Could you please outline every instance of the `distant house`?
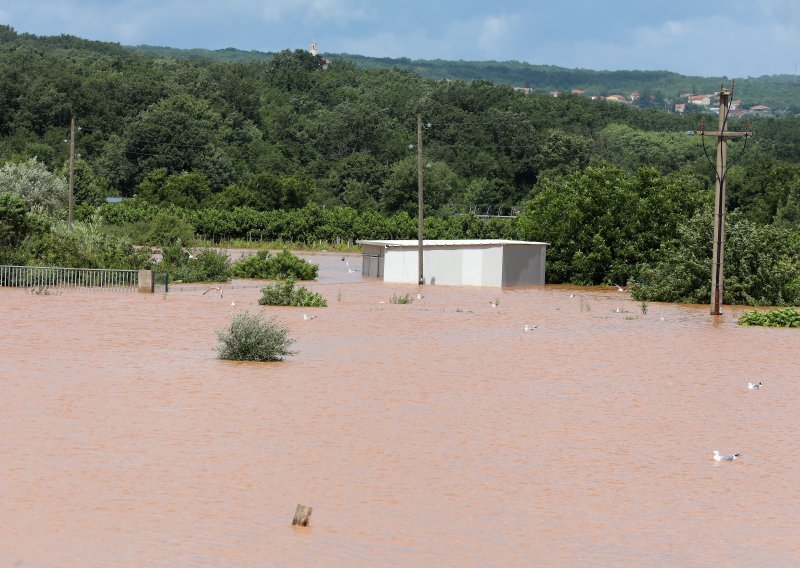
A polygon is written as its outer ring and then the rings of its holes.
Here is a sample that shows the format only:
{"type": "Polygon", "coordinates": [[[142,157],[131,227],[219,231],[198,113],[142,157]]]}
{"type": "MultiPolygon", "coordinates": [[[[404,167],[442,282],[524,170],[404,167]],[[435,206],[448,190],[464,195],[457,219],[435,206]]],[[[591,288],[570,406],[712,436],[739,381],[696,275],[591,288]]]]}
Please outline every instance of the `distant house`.
{"type": "Polygon", "coordinates": [[[584,90],[576,89],[572,89],[571,92],[571,94],[576,95],[581,95],[585,94],[585,92],[584,90]]]}
{"type": "Polygon", "coordinates": [[[607,97],[606,96],[606,100],[618,102],[627,102],[626,98],[623,96],[618,94],[614,94],[607,97]]]}
{"type": "Polygon", "coordinates": [[[550,90],[549,95],[553,97],[557,97],[561,95],[561,92],[559,91],[551,91],[550,90]]]}
{"type": "Polygon", "coordinates": [[[712,95],[692,95],[688,97],[688,102],[693,104],[705,106],[710,106],[711,102],[712,95]]]}
{"type": "Polygon", "coordinates": [[[729,109],[731,110],[735,110],[740,107],[742,102],[740,99],[735,99],[737,100],[732,100],[729,105],[729,109]]]}
{"type": "Polygon", "coordinates": [[[676,103],[675,106],[675,112],[678,113],[683,114],[685,111],[686,103],[676,103]]]}
{"type": "Polygon", "coordinates": [[[629,93],[628,97],[631,102],[634,102],[640,98],[640,93],[636,91],[629,93]]]}
{"type": "Polygon", "coordinates": [[[514,90],[517,91],[521,92],[527,95],[529,95],[532,91],[532,89],[528,87],[514,87],[514,90]]]}
{"type": "Polygon", "coordinates": [[[602,101],[606,100],[606,97],[601,95],[597,95],[589,97],[592,100],[602,101]]]}
{"type": "Polygon", "coordinates": [[[771,108],[767,106],[763,105],[756,105],[749,108],[750,112],[756,114],[764,114],[769,113],[771,112],[771,108]]]}

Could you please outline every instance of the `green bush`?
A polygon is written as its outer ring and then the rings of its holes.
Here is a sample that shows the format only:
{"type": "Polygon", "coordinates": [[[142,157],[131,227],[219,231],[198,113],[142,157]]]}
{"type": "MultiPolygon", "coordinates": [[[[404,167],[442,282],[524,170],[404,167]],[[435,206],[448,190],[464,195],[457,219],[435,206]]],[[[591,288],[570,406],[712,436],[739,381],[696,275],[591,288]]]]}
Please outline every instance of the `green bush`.
{"type": "Polygon", "coordinates": [[[194,237],[194,228],[186,221],[177,215],[166,211],[160,211],[155,217],[144,223],[140,223],[135,226],[141,238],[142,244],[161,246],[180,240],[183,242],[190,242],[194,237]]]}
{"type": "Polygon", "coordinates": [[[743,326],[791,327],[800,327],[800,313],[794,308],[789,307],[767,311],[752,310],[742,314],[738,320],[738,323],[743,326]]]}
{"type": "Polygon", "coordinates": [[[395,293],[390,300],[390,303],[395,304],[409,304],[413,303],[413,300],[408,292],[403,296],[399,296],[395,293]]]}
{"type": "Polygon", "coordinates": [[[303,259],[296,256],[285,249],[272,257],[268,251],[260,251],[253,255],[235,262],[231,267],[231,276],[238,278],[277,279],[312,280],[317,277],[318,265],[310,263],[303,259]]]}
{"type": "Polygon", "coordinates": [[[216,331],[220,343],[216,348],[219,359],[227,360],[264,362],[271,361],[281,361],[284,357],[295,354],[288,347],[295,341],[289,337],[287,328],[276,323],[275,318],[264,319],[261,315],[251,315],[247,313],[233,315],[231,323],[227,328],[216,331]]]}
{"type": "Polygon", "coordinates": [[[277,282],[262,288],[262,296],[259,300],[260,305],[284,306],[307,307],[326,307],[328,302],[320,295],[310,291],[304,287],[295,288],[295,281],[289,278],[288,280],[277,282]]]}
{"type": "Polygon", "coordinates": [[[173,244],[163,248],[163,260],[157,265],[156,270],[170,273],[170,279],[174,281],[179,280],[185,282],[227,282],[230,266],[230,260],[227,254],[211,249],[194,249],[187,251],[183,249],[182,243],[179,239],[173,244]]]}
{"type": "Polygon", "coordinates": [[[23,243],[22,250],[28,258],[28,264],[36,265],[89,268],[132,269],[149,269],[152,264],[150,260],[151,253],[149,249],[135,248],[127,238],[108,235],[97,224],[74,222],[70,231],[65,221],[58,221],[49,226],[40,224],[34,235],[23,243]]]}

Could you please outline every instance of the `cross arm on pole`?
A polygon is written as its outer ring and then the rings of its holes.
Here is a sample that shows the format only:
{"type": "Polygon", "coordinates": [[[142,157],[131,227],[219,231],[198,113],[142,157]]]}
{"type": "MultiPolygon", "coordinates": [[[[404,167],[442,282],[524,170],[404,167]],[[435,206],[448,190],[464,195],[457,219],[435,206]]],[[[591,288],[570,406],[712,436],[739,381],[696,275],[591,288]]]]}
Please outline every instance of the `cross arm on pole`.
{"type": "Polygon", "coordinates": [[[708,136],[725,139],[729,138],[738,137],[743,137],[747,138],[753,136],[753,133],[749,131],[726,131],[722,132],[718,131],[711,131],[695,130],[689,132],[693,135],[708,136]]]}

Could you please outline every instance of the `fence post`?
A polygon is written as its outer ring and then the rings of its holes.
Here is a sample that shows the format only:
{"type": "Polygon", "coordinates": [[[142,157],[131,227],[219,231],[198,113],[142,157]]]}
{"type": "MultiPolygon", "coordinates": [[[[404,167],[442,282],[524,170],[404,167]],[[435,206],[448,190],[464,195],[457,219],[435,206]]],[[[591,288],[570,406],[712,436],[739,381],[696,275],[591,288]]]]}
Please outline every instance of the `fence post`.
{"type": "Polygon", "coordinates": [[[145,293],[154,293],[155,277],[155,273],[151,270],[138,270],[138,291],[145,293]]]}

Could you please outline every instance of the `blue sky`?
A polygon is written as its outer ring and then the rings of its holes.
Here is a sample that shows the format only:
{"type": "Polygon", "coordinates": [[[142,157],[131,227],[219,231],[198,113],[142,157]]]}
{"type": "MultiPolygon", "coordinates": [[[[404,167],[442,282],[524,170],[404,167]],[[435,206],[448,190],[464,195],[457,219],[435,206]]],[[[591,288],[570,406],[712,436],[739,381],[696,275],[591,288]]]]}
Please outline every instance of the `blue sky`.
{"type": "Polygon", "coordinates": [[[72,34],[89,39],[118,42],[126,45],[147,44],[186,48],[233,48],[264,51],[305,48],[315,39],[322,52],[419,59],[507,60],[592,69],[663,69],[691,75],[741,77],[798,72],[800,65],[800,0],[728,0],[724,2],[677,0],[666,2],[619,0],[608,2],[570,0],[528,1],[495,0],[491,2],[410,0],[372,2],[365,0],[106,0],[3,0],[0,4],[0,23],[9,24],[18,31],[44,35],[72,34]]]}

